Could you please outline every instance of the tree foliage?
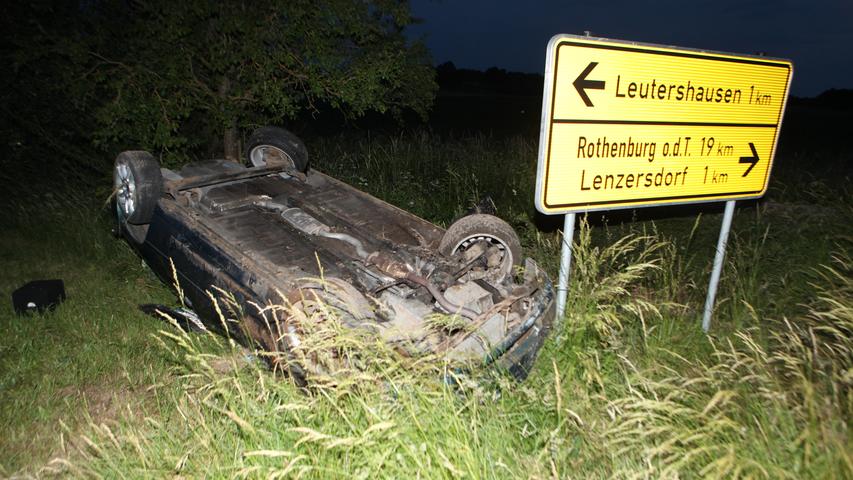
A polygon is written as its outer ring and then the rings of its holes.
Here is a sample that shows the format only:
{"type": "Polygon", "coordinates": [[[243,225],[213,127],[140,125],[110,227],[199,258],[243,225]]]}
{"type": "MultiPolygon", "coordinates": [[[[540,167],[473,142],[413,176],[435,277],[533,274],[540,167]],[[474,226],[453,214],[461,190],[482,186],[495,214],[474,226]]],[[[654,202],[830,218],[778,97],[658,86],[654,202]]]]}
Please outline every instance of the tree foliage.
{"type": "MultiPolygon", "coordinates": [[[[335,109],[355,118],[369,111],[397,114],[410,109],[424,116],[430,107],[436,87],[427,52],[420,43],[407,41],[403,29],[412,22],[407,2],[398,0],[261,0],[245,1],[169,0],[67,2],[75,6],[64,11],[79,19],[69,29],[44,27],[33,30],[27,42],[37,41],[47,46],[46,60],[58,85],[66,91],[71,101],[85,106],[95,145],[108,149],[140,146],[179,160],[208,146],[212,138],[222,138],[217,154],[236,155],[239,133],[261,124],[285,122],[306,111],[315,114],[335,109]]],[[[35,65],[33,52],[23,52],[21,65],[35,65]]]]}
{"type": "MultiPolygon", "coordinates": [[[[29,1],[4,4],[4,14],[0,16],[0,57],[3,67],[0,71],[0,138],[0,175],[17,175],[29,166],[49,159],[55,165],[62,166],[76,164],[85,168],[91,165],[85,161],[91,157],[91,131],[96,127],[91,113],[96,95],[90,83],[82,81],[88,59],[81,37],[87,28],[76,2],[29,1]]],[[[75,168],[66,168],[64,174],[90,174],[75,168]]],[[[32,165],[34,173],[40,173],[37,165],[32,165]]]]}

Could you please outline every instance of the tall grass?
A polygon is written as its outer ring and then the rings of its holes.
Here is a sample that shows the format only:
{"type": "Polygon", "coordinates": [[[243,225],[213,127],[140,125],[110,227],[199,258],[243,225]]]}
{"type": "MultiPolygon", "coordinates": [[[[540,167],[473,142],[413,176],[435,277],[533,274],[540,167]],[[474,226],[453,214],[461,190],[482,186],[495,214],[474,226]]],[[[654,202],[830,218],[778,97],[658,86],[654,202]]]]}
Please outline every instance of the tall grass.
{"type": "Polygon", "coordinates": [[[436,223],[447,224],[488,195],[498,206],[501,215],[511,223],[525,222],[532,212],[530,203],[535,177],[537,144],[523,137],[498,138],[481,134],[459,138],[442,138],[423,130],[403,136],[357,137],[346,134],[318,140],[310,144],[313,165],[355,186],[436,223]]]}
{"type": "MultiPolygon", "coordinates": [[[[836,234],[833,260],[815,270],[802,259],[822,258],[824,239],[803,232],[840,232],[845,228],[806,216],[794,223],[770,209],[756,209],[755,216],[738,214],[712,333],[705,336],[697,325],[716,229],[716,216],[593,228],[582,222],[577,238],[566,319],[546,343],[530,377],[521,384],[494,370],[459,369],[439,356],[403,357],[366,331],[345,329],[335,309],[319,305],[303,317],[306,349],[293,355],[244,349],[225,338],[206,333],[186,333],[164,322],[152,340],[159,347],[145,350],[170,367],[147,386],[144,407],[135,402],[119,420],[91,416],[87,429],[62,428],[55,415],[49,418],[66,440],[49,461],[24,472],[100,477],[377,478],[846,478],[852,477],[850,421],[853,360],[853,262],[849,239],[836,234]],[[336,368],[306,369],[308,388],[284,373],[290,362],[314,359],[336,368]],[[265,358],[275,358],[281,369],[270,370],[265,358]]],[[[555,275],[560,242],[556,233],[539,230],[531,210],[534,144],[523,139],[446,138],[421,133],[413,138],[356,139],[342,136],[311,144],[316,166],[429,219],[446,224],[488,193],[495,199],[499,214],[519,229],[525,248],[555,275]]],[[[127,320],[140,294],[129,288],[115,308],[118,320],[127,320]]],[[[293,305],[268,305],[269,320],[292,311],[293,305]]],[[[123,256],[110,280],[133,262],[123,256]]],[[[112,255],[112,246],[93,246],[112,255]]],[[[111,325],[99,316],[94,323],[111,325]]]]}
{"type": "Polygon", "coordinates": [[[94,423],[75,460],[58,459],[47,468],[89,476],[146,475],[331,478],[562,478],[566,477],[677,478],[696,476],[746,478],[844,478],[852,473],[849,430],[853,305],[850,256],[839,253],[834,265],[823,267],[815,301],[801,318],[775,320],[769,335],[750,327],[718,340],[706,336],[697,353],[673,345],[647,344],[648,331],[674,323],[676,330],[686,327],[678,309],[659,309],[655,292],[643,289],[650,271],[664,264],[665,245],[654,237],[635,233],[602,250],[591,246],[584,226],[577,247],[576,283],[563,333],[548,345],[533,376],[521,385],[495,372],[481,372],[474,378],[459,375],[441,357],[404,358],[365,332],[341,328],[332,308],[311,320],[313,347],[336,352],[344,372],[313,374],[306,389],[246,357],[246,352],[220,338],[163,329],[159,336],[184,386],[164,403],[172,405],[141,422],[118,429],[94,423]],[[204,346],[209,340],[221,343],[217,354],[204,346]]]}
{"type": "Polygon", "coordinates": [[[592,241],[591,229],[586,220],[582,219],[577,243],[573,250],[575,262],[572,274],[574,278],[569,315],[566,321],[573,328],[591,328],[603,339],[617,338],[616,333],[623,330],[623,319],[640,320],[643,333],[647,328],[645,319],[650,316],[658,318],[662,315],[660,309],[654,302],[656,296],[640,282],[655,270],[661,270],[662,259],[661,254],[667,243],[651,235],[627,235],[604,246],[595,246],[592,241]]]}
{"type": "Polygon", "coordinates": [[[847,253],[835,257],[835,265],[822,267],[824,282],[816,286],[818,297],[803,318],[777,320],[767,339],[754,329],[738,331],[730,338],[713,342],[713,353],[707,360],[690,360],[674,354],[674,366],[657,373],[633,370],[628,364],[625,377],[632,385],[630,395],[611,400],[607,405],[614,411],[614,419],[607,433],[608,441],[619,453],[637,457],[645,467],[638,470],[631,466],[631,475],[643,472],[652,476],[675,477],[686,470],[715,477],[727,476],[760,478],[847,477],[853,473],[849,426],[851,373],[853,366],[853,290],[852,261],[847,253]]]}

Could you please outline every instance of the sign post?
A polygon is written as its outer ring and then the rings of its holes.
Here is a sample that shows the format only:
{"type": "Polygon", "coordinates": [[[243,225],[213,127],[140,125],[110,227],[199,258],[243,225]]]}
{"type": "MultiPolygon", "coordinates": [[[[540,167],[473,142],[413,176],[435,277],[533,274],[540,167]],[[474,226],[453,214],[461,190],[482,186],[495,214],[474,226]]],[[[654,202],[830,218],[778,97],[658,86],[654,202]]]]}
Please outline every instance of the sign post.
{"type": "Polygon", "coordinates": [[[712,316],[718,283],[720,278],[724,259],[726,246],[734,211],[735,203],[734,199],[726,202],[725,210],[718,241],[707,295],[703,313],[702,329],[706,332],[710,329],[711,316],[712,316]]]}
{"type": "Polygon", "coordinates": [[[571,268],[571,246],[573,242],[573,237],[576,213],[569,213],[565,215],[564,224],[562,235],[560,268],[558,280],[557,299],[557,309],[556,313],[558,318],[562,318],[565,312],[565,306],[567,298],[568,290],[569,273],[571,268]]]}
{"type": "MultiPolygon", "coordinates": [[[[548,43],[535,201],[537,209],[544,214],[569,214],[565,221],[557,310],[563,314],[571,259],[571,237],[576,212],[720,201],[728,202],[717,257],[721,268],[734,201],[762,197],[767,187],[793,69],[789,60],[704,51],[560,34],[548,43]]],[[[719,274],[715,260],[716,277],[712,276],[708,300],[711,310],[719,274]]],[[[710,316],[707,304],[703,326],[709,325],[710,316]]]]}

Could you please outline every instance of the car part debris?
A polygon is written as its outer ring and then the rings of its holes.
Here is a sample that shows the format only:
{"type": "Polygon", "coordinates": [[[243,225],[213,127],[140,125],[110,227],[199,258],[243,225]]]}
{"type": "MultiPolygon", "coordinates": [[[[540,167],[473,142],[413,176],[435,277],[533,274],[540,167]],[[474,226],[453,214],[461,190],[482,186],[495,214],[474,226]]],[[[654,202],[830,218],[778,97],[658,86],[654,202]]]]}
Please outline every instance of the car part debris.
{"type": "Polygon", "coordinates": [[[163,320],[169,317],[177,322],[178,326],[185,331],[191,331],[204,332],[208,331],[201,319],[194,311],[183,307],[172,308],[159,304],[139,304],[138,309],[147,315],[163,320]]]}
{"type": "Polygon", "coordinates": [[[66,297],[64,282],[59,279],[53,279],[49,280],[37,280],[29,282],[15,290],[12,294],[12,301],[14,310],[16,314],[21,315],[29,314],[37,312],[41,313],[54,310],[56,306],[65,301],[66,297]]]}

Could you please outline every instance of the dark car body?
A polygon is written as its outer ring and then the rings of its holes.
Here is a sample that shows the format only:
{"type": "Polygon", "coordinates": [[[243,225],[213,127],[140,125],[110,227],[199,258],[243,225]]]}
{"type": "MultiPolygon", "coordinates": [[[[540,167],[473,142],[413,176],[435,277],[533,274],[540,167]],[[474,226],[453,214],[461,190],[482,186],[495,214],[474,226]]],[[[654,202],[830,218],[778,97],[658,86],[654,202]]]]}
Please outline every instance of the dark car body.
{"type": "Polygon", "coordinates": [[[494,263],[510,253],[473,235],[451,251],[442,246],[448,232],[437,226],[315,170],[300,171],[267,165],[247,167],[232,161],[218,160],[187,165],[178,171],[161,169],[152,189],[158,191],[148,218],[133,224],[125,222],[122,232],[154,272],[167,284],[177,283],[186,301],[210,327],[269,351],[287,350],[299,342],[299,330],[287,325],[288,315],[274,317],[275,326],[263,311],[268,305],[285,303],[296,308],[305,305],[306,292],[322,292],[324,301],[334,302],[349,319],[343,323],[356,329],[369,324],[371,331],[406,355],[431,353],[466,362],[497,363],[518,378],[525,378],[554,320],[554,289],[546,274],[530,259],[516,259],[512,273],[495,273],[494,263]],[[424,320],[435,315],[458,316],[467,328],[444,330],[424,320]]]}

